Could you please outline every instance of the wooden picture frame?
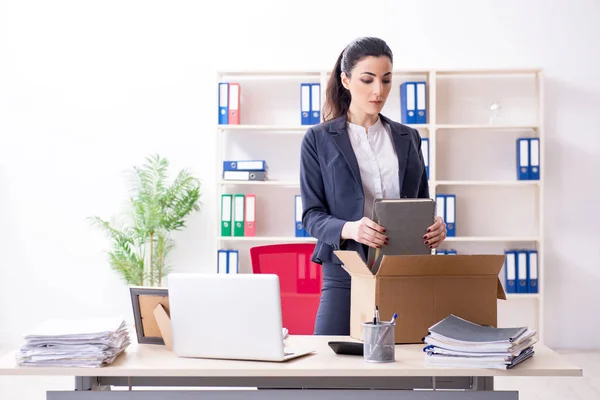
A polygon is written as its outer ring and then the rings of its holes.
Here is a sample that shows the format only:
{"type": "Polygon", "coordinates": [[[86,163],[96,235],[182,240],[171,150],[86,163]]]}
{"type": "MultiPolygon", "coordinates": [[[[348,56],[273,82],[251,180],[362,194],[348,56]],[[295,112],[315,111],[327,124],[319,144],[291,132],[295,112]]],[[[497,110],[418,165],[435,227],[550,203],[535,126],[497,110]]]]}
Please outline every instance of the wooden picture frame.
{"type": "Polygon", "coordinates": [[[157,344],[164,345],[165,341],[155,315],[155,310],[160,304],[164,309],[168,316],[170,312],[167,288],[143,287],[137,287],[130,287],[130,292],[132,303],[134,320],[138,343],[143,344],[157,344]]]}

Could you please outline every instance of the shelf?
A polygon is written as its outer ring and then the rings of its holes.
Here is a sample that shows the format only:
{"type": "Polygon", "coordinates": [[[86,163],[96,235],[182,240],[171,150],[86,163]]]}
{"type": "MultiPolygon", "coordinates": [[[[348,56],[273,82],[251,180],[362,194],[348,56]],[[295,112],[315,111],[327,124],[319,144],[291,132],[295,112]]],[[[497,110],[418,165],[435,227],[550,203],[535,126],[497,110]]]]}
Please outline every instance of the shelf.
{"type": "MultiPolygon", "coordinates": [[[[249,131],[265,133],[293,132],[298,133],[304,133],[310,128],[315,125],[298,125],[294,126],[270,125],[244,125],[226,124],[224,125],[217,125],[217,129],[225,131],[249,131]]],[[[406,125],[406,126],[419,130],[419,129],[424,130],[430,129],[432,125],[426,124],[416,124],[414,125],[406,125]]]]}
{"type": "Polygon", "coordinates": [[[540,237],[504,237],[496,236],[498,237],[488,236],[458,236],[454,237],[446,237],[445,242],[538,242],[540,237]]]}
{"type": "Polygon", "coordinates": [[[300,133],[305,133],[312,125],[292,125],[288,126],[276,125],[244,125],[227,124],[223,125],[218,125],[216,129],[227,131],[249,131],[265,133],[291,132],[300,133]]]}
{"type": "Polygon", "coordinates": [[[434,127],[437,129],[460,130],[534,130],[538,129],[538,125],[503,125],[469,124],[439,124],[434,127]]]}
{"type": "Polygon", "coordinates": [[[281,242],[285,243],[290,242],[316,242],[316,239],[311,237],[302,237],[284,236],[278,237],[256,236],[252,237],[250,236],[221,236],[218,240],[225,241],[241,241],[274,242],[281,242]]]}
{"type": "Polygon", "coordinates": [[[218,182],[221,186],[236,185],[241,185],[264,186],[268,186],[291,187],[299,187],[300,185],[299,181],[279,181],[275,180],[271,181],[267,180],[268,181],[244,181],[226,180],[222,180],[218,182]]]}
{"type": "Polygon", "coordinates": [[[539,293],[507,293],[506,296],[507,296],[507,300],[518,299],[539,299],[539,293]]]}
{"type": "MultiPolygon", "coordinates": [[[[489,181],[447,180],[441,180],[439,181],[430,181],[430,186],[440,186],[444,185],[463,186],[539,186],[541,182],[537,180],[509,181],[489,181]]],[[[217,182],[221,185],[242,185],[265,186],[282,186],[299,187],[299,181],[276,180],[268,181],[246,181],[224,180],[217,182]]]]}
{"type": "Polygon", "coordinates": [[[471,181],[467,180],[440,180],[435,182],[432,184],[436,186],[445,185],[452,185],[457,186],[462,185],[469,186],[539,186],[541,181],[537,180],[525,180],[503,181],[479,181],[475,180],[471,181]]]}
{"type": "MultiPolygon", "coordinates": [[[[456,192],[460,227],[458,236],[445,238],[445,247],[456,249],[459,254],[498,254],[505,248],[530,248],[539,251],[538,263],[539,287],[544,288],[544,224],[542,180],[516,180],[516,139],[520,137],[540,137],[539,158],[546,161],[543,100],[543,73],[538,67],[509,69],[435,69],[393,70],[394,86],[383,114],[398,122],[402,122],[400,87],[401,81],[426,81],[427,124],[402,124],[418,131],[422,138],[429,138],[430,194],[435,201],[435,193],[456,192]],[[496,102],[501,105],[500,119],[491,119],[490,105],[496,102]],[[481,220],[490,225],[490,229],[481,229],[481,220]],[[487,170],[473,170],[483,164],[487,170]],[[497,210],[493,215],[488,214],[490,208],[497,210]]],[[[316,243],[313,237],[295,237],[293,228],[281,230],[281,221],[290,221],[296,207],[290,198],[299,193],[300,184],[298,172],[299,140],[316,125],[302,125],[299,113],[300,82],[320,83],[322,107],[331,70],[269,70],[236,70],[217,73],[221,81],[239,81],[245,94],[244,117],[239,125],[217,125],[216,132],[218,171],[222,168],[221,159],[264,159],[281,173],[267,181],[224,180],[221,172],[216,174],[217,203],[223,193],[256,193],[257,212],[266,213],[258,236],[221,236],[220,227],[216,227],[217,249],[240,248],[240,262],[250,263],[244,248],[281,243],[316,243]],[[281,150],[293,152],[293,158],[281,150]]],[[[511,325],[525,323],[543,331],[544,291],[538,293],[507,293],[505,322],[511,325]]]]}

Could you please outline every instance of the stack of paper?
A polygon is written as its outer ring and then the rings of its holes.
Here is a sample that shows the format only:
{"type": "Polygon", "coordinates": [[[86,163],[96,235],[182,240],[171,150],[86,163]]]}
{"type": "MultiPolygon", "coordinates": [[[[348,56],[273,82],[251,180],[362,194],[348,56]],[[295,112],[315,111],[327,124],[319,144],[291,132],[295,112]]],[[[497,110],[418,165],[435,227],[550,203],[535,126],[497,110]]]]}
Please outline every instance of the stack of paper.
{"type": "Polygon", "coordinates": [[[534,339],[536,332],[525,327],[509,328],[497,328],[475,324],[455,316],[451,315],[429,328],[429,333],[423,340],[428,345],[424,348],[425,354],[425,364],[429,366],[441,366],[459,368],[479,368],[510,369],[534,355],[533,345],[538,341],[534,339]]]}
{"type": "Polygon", "coordinates": [[[125,322],[121,319],[111,319],[94,318],[90,319],[64,320],[55,319],[46,321],[29,334],[24,337],[25,341],[16,356],[18,366],[87,367],[101,367],[112,363],[128,346],[131,342],[125,322]]]}

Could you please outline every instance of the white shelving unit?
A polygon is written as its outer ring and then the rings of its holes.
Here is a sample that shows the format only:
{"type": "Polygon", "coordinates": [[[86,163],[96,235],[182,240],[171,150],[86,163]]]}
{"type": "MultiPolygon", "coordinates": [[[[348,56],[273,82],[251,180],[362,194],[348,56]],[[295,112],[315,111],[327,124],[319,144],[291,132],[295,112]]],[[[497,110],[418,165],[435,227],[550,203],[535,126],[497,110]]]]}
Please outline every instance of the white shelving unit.
{"type": "MultiPolygon", "coordinates": [[[[543,340],[544,248],[543,226],[545,157],[543,94],[543,72],[539,69],[514,69],[510,70],[394,70],[392,89],[382,113],[395,121],[400,121],[400,85],[403,81],[418,80],[427,81],[427,124],[413,125],[423,137],[429,138],[430,150],[430,197],[435,198],[436,193],[456,193],[457,237],[448,237],[440,248],[455,248],[459,254],[503,254],[506,249],[524,248],[538,250],[538,294],[508,294],[508,301],[499,301],[499,326],[508,326],[525,324],[538,330],[539,338],[543,340]],[[540,180],[522,181],[516,179],[516,140],[520,137],[540,137],[540,180]],[[491,103],[499,103],[500,111],[492,122],[491,103]]],[[[243,193],[257,195],[256,237],[220,237],[220,223],[216,227],[216,248],[235,248],[240,250],[240,272],[251,272],[248,250],[252,246],[270,243],[315,242],[313,238],[294,238],[293,217],[294,195],[300,193],[298,176],[300,143],[309,126],[300,125],[300,82],[321,83],[321,105],[325,103],[325,89],[331,71],[223,71],[218,74],[216,82],[238,82],[241,88],[240,125],[217,125],[217,202],[220,222],[220,202],[222,193],[243,193]],[[227,159],[263,159],[267,161],[269,180],[262,182],[223,181],[222,176],[222,162],[227,159]]],[[[500,277],[504,282],[504,269],[500,277]]]]}

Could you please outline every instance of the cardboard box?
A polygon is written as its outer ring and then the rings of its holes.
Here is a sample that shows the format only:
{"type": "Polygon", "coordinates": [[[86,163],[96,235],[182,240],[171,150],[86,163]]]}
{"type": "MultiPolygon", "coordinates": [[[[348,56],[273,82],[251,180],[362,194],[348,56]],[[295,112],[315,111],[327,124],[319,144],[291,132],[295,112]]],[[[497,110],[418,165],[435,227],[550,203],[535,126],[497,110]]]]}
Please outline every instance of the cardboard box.
{"type": "Polygon", "coordinates": [[[336,256],[341,260],[345,269],[351,276],[351,300],[350,337],[363,341],[362,322],[372,321],[376,303],[379,309],[381,320],[390,320],[394,313],[398,314],[395,335],[396,344],[422,343],[422,339],[428,332],[429,327],[449,315],[453,314],[478,324],[497,327],[497,299],[507,299],[498,275],[505,260],[505,255],[410,255],[384,256],[379,269],[372,272],[356,251],[335,251],[336,256]]]}

